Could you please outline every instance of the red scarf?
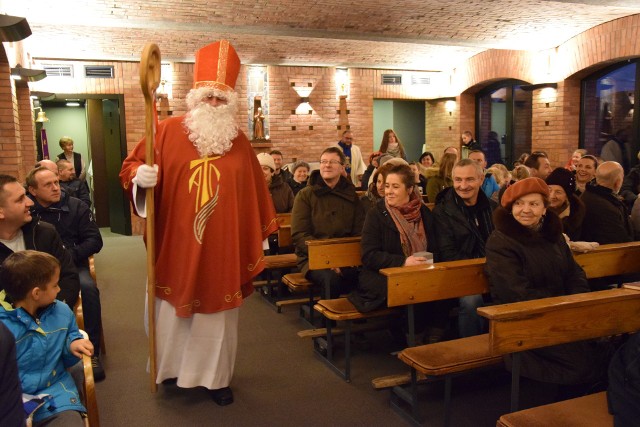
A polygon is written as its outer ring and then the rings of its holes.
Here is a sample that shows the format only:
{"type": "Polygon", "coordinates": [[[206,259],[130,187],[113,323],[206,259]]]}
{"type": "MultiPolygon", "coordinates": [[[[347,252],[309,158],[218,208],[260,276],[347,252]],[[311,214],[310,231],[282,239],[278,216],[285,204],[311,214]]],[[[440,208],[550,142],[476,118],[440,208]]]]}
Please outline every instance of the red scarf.
{"type": "Polygon", "coordinates": [[[401,206],[397,207],[389,206],[385,198],[385,205],[391,216],[399,232],[400,236],[403,253],[407,257],[416,252],[426,251],[427,245],[427,237],[425,232],[420,210],[422,204],[421,199],[415,192],[411,192],[409,202],[401,206]]]}

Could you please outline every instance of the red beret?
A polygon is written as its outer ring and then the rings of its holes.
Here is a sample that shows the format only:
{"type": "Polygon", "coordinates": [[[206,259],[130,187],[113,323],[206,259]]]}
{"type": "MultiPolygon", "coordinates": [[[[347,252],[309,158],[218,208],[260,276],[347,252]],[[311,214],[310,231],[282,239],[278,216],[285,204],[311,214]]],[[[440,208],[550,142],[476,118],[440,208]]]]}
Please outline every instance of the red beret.
{"type": "Polygon", "coordinates": [[[548,198],[550,193],[548,185],[542,179],[535,177],[530,177],[519,181],[509,186],[502,196],[501,203],[503,207],[508,209],[519,198],[528,194],[535,193],[541,194],[546,198],[548,198]]]}

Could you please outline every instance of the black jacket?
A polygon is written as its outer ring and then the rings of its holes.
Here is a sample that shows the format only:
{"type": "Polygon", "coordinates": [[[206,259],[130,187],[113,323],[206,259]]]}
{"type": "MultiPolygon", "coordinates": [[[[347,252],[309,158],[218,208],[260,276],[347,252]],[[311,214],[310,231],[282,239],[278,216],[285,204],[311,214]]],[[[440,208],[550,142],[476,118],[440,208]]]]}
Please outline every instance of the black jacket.
{"type": "MultiPolygon", "coordinates": [[[[48,253],[58,259],[61,265],[59,285],[61,289],[56,299],[67,303],[72,310],[77,300],[80,288],[78,274],[70,253],[66,250],[60,237],[53,225],[43,222],[38,221],[35,217],[31,222],[23,226],[22,228],[26,249],[35,250],[48,253]]],[[[13,251],[0,242],[0,263],[4,261],[13,251]]],[[[0,288],[3,288],[1,282],[0,288]]]]}
{"type": "Polygon", "coordinates": [[[0,403],[0,416],[3,426],[10,427],[21,427],[25,426],[25,417],[22,399],[22,390],[16,360],[16,353],[15,338],[2,322],[0,322],[0,403]]]}
{"type": "Polygon", "coordinates": [[[582,226],[582,240],[597,242],[601,244],[620,243],[630,242],[634,240],[634,231],[625,205],[621,198],[610,189],[599,185],[588,185],[585,192],[582,194],[581,199],[585,206],[586,211],[582,226]]]}
{"type": "MultiPolygon", "coordinates": [[[[379,269],[403,266],[406,258],[402,250],[400,235],[397,228],[386,207],[384,199],[381,199],[368,211],[362,232],[361,249],[363,267],[360,276],[357,290],[349,295],[349,299],[359,311],[366,312],[374,310],[386,304],[387,294],[387,278],[379,273],[379,269]]],[[[427,251],[433,253],[435,262],[440,261],[435,233],[433,215],[423,203],[420,210],[427,239],[427,251]]]]}
{"type": "Polygon", "coordinates": [[[269,190],[274,206],[276,213],[290,213],[293,207],[294,199],[294,195],[290,186],[282,180],[282,175],[274,175],[268,186],[269,190]]]}
{"type": "Polygon", "coordinates": [[[568,235],[571,241],[578,241],[582,240],[582,227],[586,211],[585,206],[580,197],[573,194],[569,194],[568,197],[570,212],[568,216],[561,218],[564,233],[568,235]]]}
{"type": "MultiPolygon", "coordinates": [[[[437,198],[437,203],[433,211],[435,221],[436,235],[441,261],[450,261],[485,257],[485,239],[479,229],[471,225],[464,211],[463,202],[457,195],[454,188],[450,187],[442,191],[437,198]]],[[[480,189],[476,205],[478,210],[477,215],[483,219],[479,222],[487,228],[484,234],[489,235],[493,230],[492,210],[498,205],[488,198],[480,189]]]]}
{"type": "Polygon", "coordinates": [[[287,181],[288,184],[292,190],[294,197],[295,197],[300,190],[301,190],[308,185],[307,184],[308,180],[300,183],[291,178],[291,179],[287,181]]]}
{"type": "MultiPolygon", "coordinates": [[[[485,272],[488,278],[491,294],[495,303],[502,304],[585,292],[589,291],[584,272],[574,259],[572,254],[561,233],[562,229],[561,222],[556,214],[548,210],[540,231],[533,231],[519,224],[510,213],[501,206],[494,211],[494,222],[496,229],[487,241],[485,272]]],[[[522,352],[521,375],[540,381],[562,384],[588,383],[602,378],[606,372],[606,348],[592,342],[582,341],[522,352]]],[[[510,358],[507,358],[507,367],[510,368],[510,358]]]]}
{"type": "Polygon", "coordinates": [[[639,165],[634,166],[624,178],[620,193],[627,205],[630,212],[640,192],[640,163],[639,165]]]}
{"type": "Polygon", "coordinates": [[[35,219],[40,219],[51,224],[55,227],[65,246],[69,251],[76,266],[88,266],[88,257],[102,250],[103,242],[98,227],[94,221],[89,207],[78,199],[62,193],[60,201],[46,208],[42,206],[32,197],[34,205],[31,209],[32,214],[35,219]]]}
{"type": "Polygon", "coordinates": [[[77,198],[84,202],[87,206],[91,207],[91,202],[89,189],[86,182],[76,178],[67,182],[60,181],[60,185],[69,196],[77,198]]]}

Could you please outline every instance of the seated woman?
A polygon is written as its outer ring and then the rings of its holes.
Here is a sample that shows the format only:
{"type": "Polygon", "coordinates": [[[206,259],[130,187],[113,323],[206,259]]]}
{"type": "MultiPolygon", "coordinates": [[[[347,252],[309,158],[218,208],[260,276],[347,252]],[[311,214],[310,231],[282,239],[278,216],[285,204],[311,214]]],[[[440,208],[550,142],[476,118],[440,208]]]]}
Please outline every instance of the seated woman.
{"type": "Polygon", "coordinates": [[[550,190],[549,209],[558,215],[561,220],[563,228],[563,232],[569,237],[571,241],[579,241],[581,236],[582,226],[586,210],[584,203],[575,195],[576,185],[576,181],[573,173],[564,168],[556,168],[545,180],[550,190]]]}
{"type": "Polygon", "coordinates": [[[441,159],[440,162],[437,175],[428,178],[427,187],[428,203],[436,203],[437,196],[444,188],[453,187],[452,174],[453,167],[457,161],[457,155],[450,153],[445,153],[441,159]]]}
{"type": "Polygon", "coordinates": [[[410,162],[409,165],[414,174],[415,178],[415,183],[421,196],[426,194],[427,179],[421,174],[420,165],[416,162],[410,162]]]}
{"type": "MultiPolygon", "coordinates": [[[[272,156],[267,153],[259,153],[257,157],[262,169],[273,203],[276,213],[290,213],[293,207],[294,197],[292,189],[283,179],[282,174],[274,175],[276,167],[272,156]]],[[[280,250],[279,246],[277,233],[273,233],[268,237],[269,247],[268,255],[273,255],[278,254],[280,250]]]]}
{"type": "MultiPolygon", "coordinates": [[[[385,197],[377,202],[373,208],[368,211],[362,233],[362,258],[363,268],[360,274],[358,287],[348,298],[360,312],[367,312],[386,306],[387,290],[386,277],[380,274],[379,270],[385,268],[428,264],[427,258],[418,253],[427,251],[432,253],[437,261],[438,257],[432,213],[421,201],[414,189],[414,175],[408,165],[394,165],[387,171],[385,179],[385,197]]],[[[438,310],[440,303],[430,303],[427,310],[419,310],[430,316],[429,323],[434,328],[429,335],[436,335],[439,331],[441,336],[447,321],[448,307],[438,310]]]]}
{"type": "Polygon", "coordinates": [[[388,129],[384,131],[382,142],[380,146],[380,152],[384,154],[388,154],[394,157],[398,157],[406,160],[406,155],[404,147],[395,133],[392,129],[388,129]]]}
{"type": "Polygon", "coordinates": [[[275,168],[275,163],[272,156],[266,153],[261,153],[257,155],[257,157],[260,164],[271,195],[276,213],[290,213],[293,207],[294,196],[291,188],[283,180],[281,175],[274,176],[275,168]]]}
{"type": "Polygon", "coordinates": [[[583,193],[584,193],[587,185],[595,178],[596,170],[598,166],[598,161],[595,156],[590,155],[586,155],[579,159],[576,171],[576,193],[579,197],[583,193]]]}
{"type": "Polygon", "coordinates": [[[579,160],[584,156],[588,154],[587,150],[583,149],[578,149],[573,152],[571,157],[567,162],[565,166],[565,169],[575,173],[579,160]]]}
{"type": "Polygon", "coordinates": [[[310,167],[309,164],[303,161],[298,161],[293,165],[292,170],[292,176],[288,183],[292,190],[294,196],[303,188],[307,185],[308,176],[310,171],[310,167]]]}
{"type": "Polygon", "coordinates": [[[429,168],[435,164],[435,159],[432,153],[430,152],[425,152],[420,156],[419,160],[420,164],[425,168],[429,168]]]}
{"type": "MultiPolygon", "coordinates": [[[[562,235],[562,225],[558,215],[549,209],[549,187],[542,179],[531,177],[519,181],[508,187],[501,199],[501,206],[494,211],[494,230],[486,244],[486,257],[485,272],[487,276],[493,301],[497,304],[502,304],[578,293],[589,292],[585,274],[581,267],[576,263],[571,252],[562,235]]],[[[601,379],[606,371],[606,361],[599,348],[593,342],[578,342],[522,352],[521,375],[539,381],[565,385],[587,384],[601,379]]],[[[506,361],[510,369],[510,358],[506,361]]]]}

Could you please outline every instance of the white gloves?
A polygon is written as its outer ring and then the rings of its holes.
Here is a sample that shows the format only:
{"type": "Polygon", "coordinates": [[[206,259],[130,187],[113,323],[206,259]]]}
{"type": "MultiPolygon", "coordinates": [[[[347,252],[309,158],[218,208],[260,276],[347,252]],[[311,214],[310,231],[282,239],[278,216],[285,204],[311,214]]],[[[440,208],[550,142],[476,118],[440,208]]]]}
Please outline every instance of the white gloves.
{"type": "Polygon", "coordinates": [[[132,180],[133,183],[142,188],[150,188],[154,187],[157,183],[158,175],[158,165],[154,163],[153,167],[144,164],[139,166],[136,172],[135,176],[132,180]]]}

